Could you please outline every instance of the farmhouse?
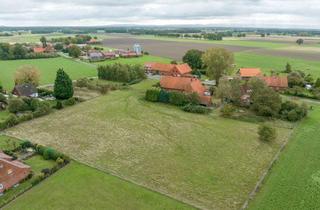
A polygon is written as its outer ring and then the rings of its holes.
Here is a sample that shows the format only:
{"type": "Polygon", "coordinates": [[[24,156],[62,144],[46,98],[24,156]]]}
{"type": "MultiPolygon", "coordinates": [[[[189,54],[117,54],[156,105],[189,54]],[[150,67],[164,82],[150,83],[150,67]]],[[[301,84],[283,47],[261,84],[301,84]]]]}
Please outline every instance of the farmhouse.
{"type": "Polygon", "coordinates": [[[263,77],[263,79],[267,85],[268,86],[274,89],[275,90],[280,91],[278,90],[283,90],[287,88],[288,88],[288,78],[286,76],[282,77],[278,76],[271,76],[267,77],[263,77]]]}
{"type": "Polygon", "coordinates": [[[23,84],[21,85],[16,85],[13,90],[12,92],[13,94],[21,97],[21,96],[28,97],[38,97],[38,93],[37,89],[34,85],[30,84],[23,84]]]}
{"type": "Polygon", "coordinates": [[[102,52],[103,55],[105,59],[114,59],[118,56],[113,52],[102,52]]]}
{"type": "Polygon", "coordinates": [[[192,71],[191,67],[187,64],[177,64],[179,65],[172,64],[154,63],[146,63],[145,66],[146,72],[155,74],[175,76],[185,76],[190,75],[192,71]]]}
{"type": "Polygon", "coordinates": [[[9,189],[23,180],[31,173],[31,168],[28,166],[19,161],[15,160],[10,156],[7,155],[2,152],[0,152],[0,193],[2,193],[6,190],[9,189]]]}
{"type": "Polygon", "coordinates": [[[200,99],[200,104],[208,106],[212,105],[212,98],[210,92],[204,87],[199,79],[194,77],[184,77],[166,76],[162,76],[160,80],[160,85],[162,89],[169,91],[177,91],[187,93],[196,93],[199,95],[200,99]]]}
{"type": "Polygon", "coordinates": [[[259,77],[263,76],[263,75],[260,69],[258,68],[241,68],[240,70],[239,68],[238,74],[241,78],[241,79],[245,80],[249,80],[250,79],[253,77],[259,77]]]}
{"type": "Polygon", "coordinates": [[[102,53],[98,51],[92,51],[88,53],[89,55],[90,62],[91,61],[100,61],[104,59],[104,57],[103,53],[102,53]]]}

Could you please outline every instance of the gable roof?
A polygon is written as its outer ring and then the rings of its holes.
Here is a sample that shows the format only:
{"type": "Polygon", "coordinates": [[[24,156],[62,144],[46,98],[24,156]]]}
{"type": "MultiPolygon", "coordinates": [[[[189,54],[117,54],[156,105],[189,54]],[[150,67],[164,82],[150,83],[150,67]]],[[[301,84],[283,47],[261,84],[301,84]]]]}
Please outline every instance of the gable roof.
{"type": "Polygon", "coordinates": [[[239,71],[241,77],[253,77],[262,76],[262,73],[260,69],[258,68],[241,68],[239,71]]]}
{"type": "Polygon", "coordinates": [[[44,53],[46,50],[46,48],[40,47],[36,47],[34,48],[33,49],[34,53],[44,53]]]}
{"type": "Polygon", "coordinates": [[[192,71],[191,67],[187,64],[186,63],[184,64],[175,65],[174,68],[176,68],[176,69],[179,73],[179,74],[183,75],[184,74],[188,74],[192,72],[192,71]]]}
{"type": "MultiPolygon", "coordinates": [[[[26,178],[31,171],[31,170],[30,166],[28,166],[19,161],[15,160],[0,158],[0,191],[1,193],[5,190],[10,188],[21,181],[26,178]]],[[[4,153],[0,151],[0,156],[4,156],[5,154],[4,153]]]]}
{"type": "Polygon", "coordinates": [[[288,78],[285,76],[282,77],[278,76],[270,76],[268,77],[263,77],[263,79],[269,87],[282,88],[287,88],[288,86],[288,78]]]}
{"type": "Polygon", "coordinates": [[[147,67],[155,71],[164,72],[168,73],[171,72],[175,65],[171,64],[157,63],[150,63],[146,64],[147,67]]]}
{"type": "Polygon", "coordinates": [[[23,84],[21,85],[16,85],[14,88],[13,92],[18,95],[20,96],[24,96],[29,97],[33,95],[38,93],[37,89],[34,85],[30,84],[23,84]]]}

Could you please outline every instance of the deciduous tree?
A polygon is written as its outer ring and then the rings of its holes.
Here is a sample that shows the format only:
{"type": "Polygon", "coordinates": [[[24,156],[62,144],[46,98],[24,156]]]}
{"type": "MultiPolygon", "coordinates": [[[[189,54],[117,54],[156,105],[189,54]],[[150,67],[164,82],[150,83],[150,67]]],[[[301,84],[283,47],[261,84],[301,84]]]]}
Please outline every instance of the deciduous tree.
{"type": "Polygon", "coordinates": [[[16,85],[25,84],[31,84],[35,86],[39,86],[40,76],[39,70],[35,67],[30,65],[25,65],[18,68],[15,74],[14,79],[16,85]]]}

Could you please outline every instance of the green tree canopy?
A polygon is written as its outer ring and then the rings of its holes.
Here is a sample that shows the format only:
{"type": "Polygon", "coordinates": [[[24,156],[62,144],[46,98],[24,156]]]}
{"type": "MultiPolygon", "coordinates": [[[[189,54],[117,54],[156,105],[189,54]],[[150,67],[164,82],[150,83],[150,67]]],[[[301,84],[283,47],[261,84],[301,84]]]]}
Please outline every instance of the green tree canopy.
{"type": "Polygon", "coordinates": [[[189,65],[193,70],[197,70],[202,68],[203,67],[202,56],[204,52],[196,49],[191,49],[185,54],[183,58],[183,62],[189,64],[189,65]]]}
{"type": "Polygon", "coordinates": [[[70,56],[76,58],[78,58],[81,54],[81,50],[78,46],[74,45],[72,45],[68,50],[70,56]]]}
{"type": "Polygon", "coordinates": [[[54,96],[58,99],[63,100],[71,98],[73,95],[74,94],[72,81],[68,75],[63,69],[59,69],[57,72],[57,73],[54,85],[54,96]]]}
{"type": "Polygon", "coordinates": [[[234,58],[233,54],[225,49],[221,48],[213,48],[207,50],[202,57],[203,63],[205,67],[206,65],[206,70],[207,76],[211,79],[215,79],[218,83],[220,78],[224,75],[231,69],[233,64],[234,64],[234,58]]]}

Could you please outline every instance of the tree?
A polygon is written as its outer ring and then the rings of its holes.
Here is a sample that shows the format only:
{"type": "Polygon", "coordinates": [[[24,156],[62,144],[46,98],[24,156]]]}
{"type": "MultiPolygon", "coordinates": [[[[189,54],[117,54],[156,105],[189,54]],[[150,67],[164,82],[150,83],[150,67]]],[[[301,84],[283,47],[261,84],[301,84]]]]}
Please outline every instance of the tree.
{"type": "Polygon", "coordinates": [[[303,75],[299,72],[291,72],[288,76],[288,84],[290,88],[291,86],[291,88],[295,86],[304,86],[304,80],[303,76],[305,75],[303,75]]]}
{"type": "Polygon", "coordinates": [[[266,125],[265,124],[260,126],[259,126],[258,130],[259,138],[261,141],[270,142],[276,139],[276,132],[275,128],[271,127],[272,126],[266,125]]]}
{"type": "Polygon", "coordinates": [[[81,54],[81,50],[78,46],[74,45],[72,45],[68,50],[70,56],[76,58],[78,58],[81,54]]]}
{"type": "Polygon", "coordinates": [[[300,40],[299,38],[296,42],[298,45],[302,45],[304,42],[304,40],[300,38],[300,40]]]}
{"type": "Polygon", "coordinates": [[[183,62],[189,64],[189,65],[193,70],[197,70],[202,68],[203,67],[202,56],[204,52],[199,50],[194,49],[190,49],[183,57],[183,62]]]}
{"type": "Polygon", "coordinates": [[[16,59],[22,59],[26,57],[27,52],[25,48],[20,44],[15,44],[12,50],[13,57],[16,59]]]}
{"type": "Polygon", "coordinates": [[[72,81],[68,75],[69,74],[65,73],[63,69],[59,69],[57,72],[57,73],[54,85],[54,95],[57,99],[62,100],[68,99],[72,97],[74,92],[73,91],[73,86],[72,81]]]}
{"type": "Polygon", "coordinates": [[[292,72],[292,68],[290,64],[288,63],[287,62],[285,69],[285,73],[291,73],[292,72]]]}
{"type": "Polygon", "coordinates": [[[222,102],[226,102],[224,101],[230,102],[236,105],[240,105],[241,100],[241,80],[239,79],[234,79],[230,81],[227,79],[221,78],[219,82],[219,85],[216,91],[216,96],[222,100],[222,102]]]}
{"type": "Polygon", "coordinates": [[[250,79],[248,84],[250,89],[252,90],[250,97],[251,99],[251,104],[252,102],[251,108],[261,116],[274,117],[278,115],[281,108],[281,103],[282,103],[280,95],[272,89],[266,86],[266,84],[261,79],[257,78],[254,78],[250,79]]]}
{"type": "Polygon", "coordinates": [[[35,86],[39,86],[40,76],[39,70],[35,67],[30,65],[25,65],[18,68],[15,74],[14,79],[16,85],[25,84],[31,84],[35,86]]]}
{"type": "Polygon", "coordinates": [[[217,81],[218,84],[220,78],[230,70],[234,62],[234,57],[232,53],[222,48],[213,48],[208,50],[207,50],[202,57],[203,63],[205,67],[206,65],[206,72],[208,77],[217,81]]]}
{"type": "Polygon", "coordinates": [[[59,51],[63,50],[64,46],[62,45],[64,44],[58,43],[54,45],[54,49],[59,51]]]}
{"type": "Polygon", "coordinates": [[[45,36],[42,36],[40,39],[41,44],[42,43],[43,48],[46,48],[47,46],[47,40],[45,36]]]}

